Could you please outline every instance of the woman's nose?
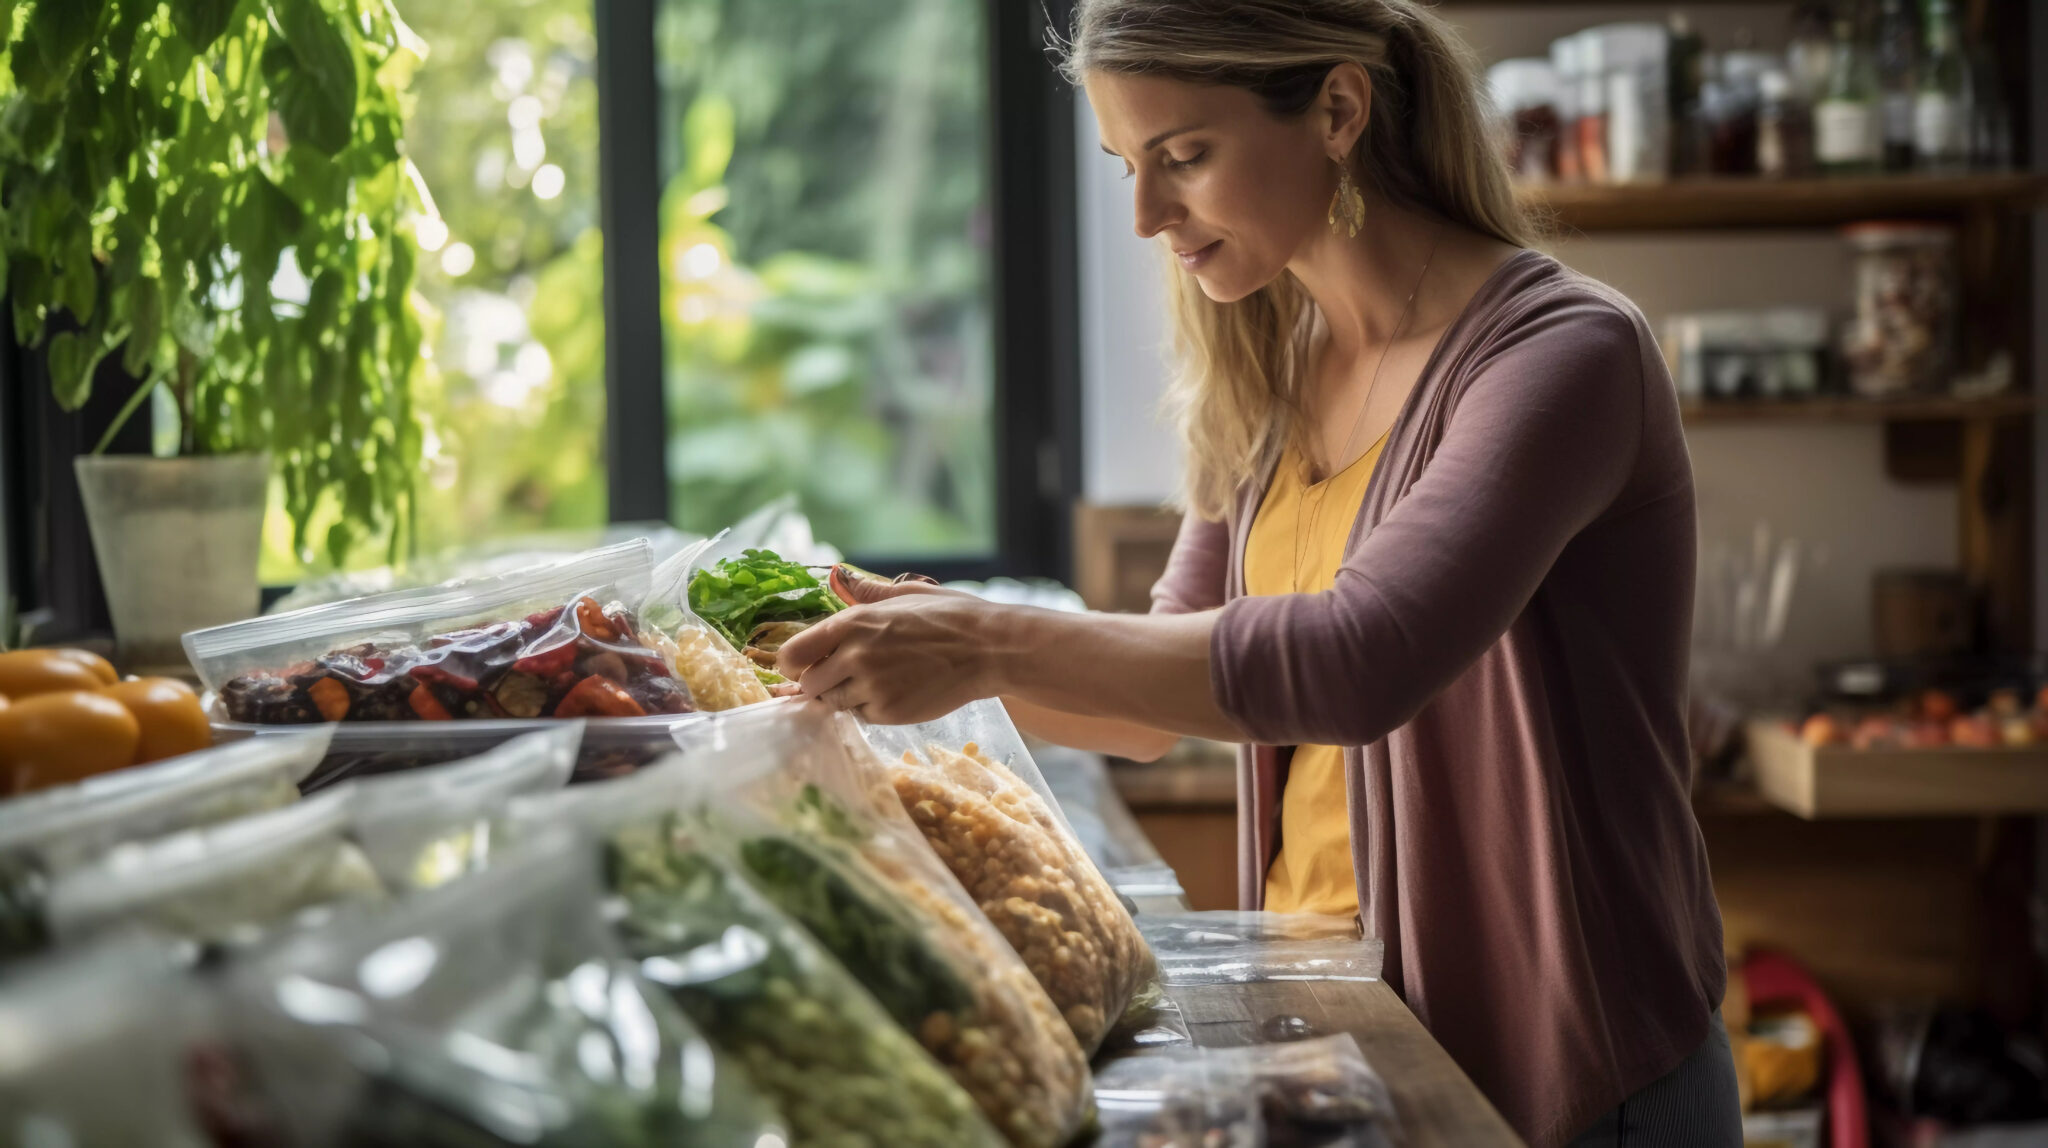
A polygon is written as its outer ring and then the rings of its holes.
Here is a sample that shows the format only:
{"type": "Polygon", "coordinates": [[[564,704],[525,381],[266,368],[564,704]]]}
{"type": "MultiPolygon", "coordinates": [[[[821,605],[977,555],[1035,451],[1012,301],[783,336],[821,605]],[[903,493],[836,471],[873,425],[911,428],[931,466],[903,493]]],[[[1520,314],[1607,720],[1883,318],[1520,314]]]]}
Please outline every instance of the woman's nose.
{"type": "Polygon", "coordinates": [[[1163,194],[1156,181],[1141,173],[1135,177],[1134,200],[1134,224],[1136,235],[1149,240],[1177,221],[1179,209],[1169,196],[1163,194]]]}

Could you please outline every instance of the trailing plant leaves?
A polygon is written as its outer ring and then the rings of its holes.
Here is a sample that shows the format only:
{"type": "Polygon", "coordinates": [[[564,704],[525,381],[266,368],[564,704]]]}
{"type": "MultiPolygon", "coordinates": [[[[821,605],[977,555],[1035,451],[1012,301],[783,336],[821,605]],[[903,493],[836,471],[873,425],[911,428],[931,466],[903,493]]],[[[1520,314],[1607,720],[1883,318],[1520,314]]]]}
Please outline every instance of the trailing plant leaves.
{"type": "MultiPolygon", "coordinates": [[[[34,100],[47,103],[58,98],[76,75],[95,38],[107,0],[48,0],[32,10],[22,41],[13,48],[11,60],[15,80],[34,100]]],[[[11,11],[8,28],[11,32],[11,11]]]]}
{"type": "Polygon", "coordinates": [[[181,37],[197,52],[204,52],[212,46],[226,30],[237,5],[237,0],[169,0],[175,24],[181,37]]]}
{"type": "Polygon", "coordinates": [[[83,406],[90,393],[93,373],[107,350],[97,334],[89,331],[65,331],[51,339],[48,352],[48,362],[54,396],[62,409],[73,412],[83,406]]]}
{"type": "Polygon", "coordinates": [[[330,157],[340,155],[352,138],[357,99],[356,60],[345,33],[336,27],[336,20],[315,0],[278,0],[269,8],[276,36],[263,50],[262,66],[290,141],[310,146],[330,157]]]}

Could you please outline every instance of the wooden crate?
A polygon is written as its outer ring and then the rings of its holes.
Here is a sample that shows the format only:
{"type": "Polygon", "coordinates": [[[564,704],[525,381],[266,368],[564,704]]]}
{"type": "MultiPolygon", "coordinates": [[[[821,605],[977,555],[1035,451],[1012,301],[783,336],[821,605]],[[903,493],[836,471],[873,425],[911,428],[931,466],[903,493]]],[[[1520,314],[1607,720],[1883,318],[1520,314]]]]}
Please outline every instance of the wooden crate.
{"type": "Polygon", "coordinates": [[[1802,818],[1964,816],[2048,813],[2048,745],[2017,748],[1854,749],[1844,746],[1811,747],[1778,720],[1758,720],[1747,726],[1749,754],[1756,770],[1756,789],[1767,801],[1802,818]]]}

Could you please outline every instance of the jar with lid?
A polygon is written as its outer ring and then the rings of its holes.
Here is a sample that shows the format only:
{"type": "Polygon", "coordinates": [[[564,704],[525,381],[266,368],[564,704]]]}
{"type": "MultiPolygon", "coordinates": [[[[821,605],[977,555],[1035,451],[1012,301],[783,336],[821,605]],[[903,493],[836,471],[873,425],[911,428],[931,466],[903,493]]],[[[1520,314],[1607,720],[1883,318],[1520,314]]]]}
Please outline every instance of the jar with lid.
{"type": "Polygon", "coordinates": [[[1534,183],[1548,183],[1557,178],[1557,141],[1560,128],[1556,105],[1557,76],[1548,59],[1531,58],[1500,61],[1488,70],[1488,82],[1500,122],[1496,125],[1510,170],[1517,178],[1534,183]]]}
{"type": "Polygon", "coordinates": [[[1803,178],[1814,172],[1812,123],[1810,106],[1801,98],[1791,77],[1785,70],[1771,69],[1759,76],[1759,101],[1757,118],[1756,169],[1759,175],[1769,178],[1803,178]]]}
{"type": "Polygon", "coordinates": [[[1939,392],[1946,387],[1952,367],[1958,293],[1952,230],[1946,226],[1920,223],[1864,223],[1843,229],[1854,258],[1854,309],[1843,335],[1842,349],[1852,391],[1873,398],[1939,392]]]}
{"type": "Polygon", "coordinates": [[[1588,29],[1574,37],[1578,79],[1577,92],[1576,149],[1581,175],[1586,183],[1604,184],[1611,181],[1608,153],[1609,120],[1608,111],[1608,81],[1603,42],[1599,29],[1588,29]]]}

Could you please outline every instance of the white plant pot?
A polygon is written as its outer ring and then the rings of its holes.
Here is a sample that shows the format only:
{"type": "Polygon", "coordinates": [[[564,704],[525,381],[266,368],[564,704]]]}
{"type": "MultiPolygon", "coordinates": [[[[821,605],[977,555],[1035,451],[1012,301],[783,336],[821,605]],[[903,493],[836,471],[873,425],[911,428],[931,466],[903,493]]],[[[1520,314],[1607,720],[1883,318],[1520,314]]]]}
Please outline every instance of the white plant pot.
{"type": "Polygon", "coordinates": [[[269,471],[267,454],[159,459],[145,456],[79,456],[73,461],[116,634],[117,658],[129,672],[176,671],[186,667],[179,638],[187,631],[253,617],[260,609],[258,564],[269,471]]]}

